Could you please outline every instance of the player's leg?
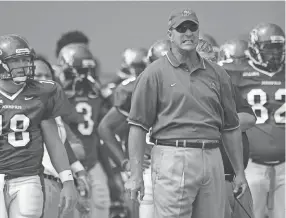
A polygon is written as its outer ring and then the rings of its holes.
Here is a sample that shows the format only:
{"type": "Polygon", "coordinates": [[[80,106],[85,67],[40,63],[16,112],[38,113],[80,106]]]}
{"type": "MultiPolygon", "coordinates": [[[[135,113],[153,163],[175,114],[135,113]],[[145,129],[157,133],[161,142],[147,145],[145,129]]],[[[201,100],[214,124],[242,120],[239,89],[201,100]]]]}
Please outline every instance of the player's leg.
{"type": "Polygon", "coordinates": [[[273,217],[269,216],[269,218],[285,218],[285,175],[285,162],[274,167],[275,169],[275,178],[274,187],[275,187],[274,192],[273,213],[273,217]]]}
{"type": "Polygon", "coordinates": [[[147,168],[149,169],[145,169],[143,177],[145,189],[145,194],[142,201],[140,201],[139,214],[139,218],[153,218],[154,210],[153,196],[152,185],[151,171],[151,167],[147,168]]]}
{"type": "MultiPolygon", "coordinates": [[[[193,204],[193,211],[192,218],[219,218],[224,217],[225,207],[225,196],[226,198],[225,190],[226,192],[225,185],[225,180],[223,164],[221,154],[219,148],[215,149],[205,149],[201,150],[201,155],[202,159],[201,163],[197,163],[197,166],[202,168],[201,174],[202,178],[199,180],[200,184],[200,188],[195,200],[193,204]]],[[[189,163],[188,167],[193,167],[193,165],[189,163]]],[[[193,177],[199,175],[192,175],[193,177]]]]}
{"type": "Polygon", "coordinates": [[[5,186],[5,182],[4,178],[5,176],[4,174],[0,174],[0,217],[7,218],[8,218],[7,210],[6,206],[5,197],[5,190],[6,192],[5,186]]]}
{"type": "Polygon", "coordinates": [[[20,177],[9,180],[6,181],[7,187],[7,193],[10,200],[7,206],[9,209],[8,214],[9,218],[40,218],[43,212],[44,196],[42,188],[42,184],[39,176],[28,176],[26,177],[20,177]]]}
{"type": "Polygon", "coordinates": [[[89,175],[90,177],[92,194],[91,199],[91,217],[94,218],[108,218],[109,214],[110,200],[110,196],[108,184],[108,179],[100,163],[98,162],[91,170],[90,168],[89,175]]]}
{"type": "Polygon", "coordinates": [[[60,199],[61,186],[62,185],[57,182],[53,180],[45,178],[44,180],[45,188],[45,201],[43,218],[57,218],[58,216],[59,207],[58,207],[60,199]]]}
{"type": "Polygon", "coordinates": [[[251,159],[245,171],[246,176],[252,196],[253,200],[253,210],[255,218],[264,218],[267,200],[267,194],[269,190],[269,180],[268,176],[266,172],[267,171],[267,167],[263,165],[254,163],[251,159]]]}

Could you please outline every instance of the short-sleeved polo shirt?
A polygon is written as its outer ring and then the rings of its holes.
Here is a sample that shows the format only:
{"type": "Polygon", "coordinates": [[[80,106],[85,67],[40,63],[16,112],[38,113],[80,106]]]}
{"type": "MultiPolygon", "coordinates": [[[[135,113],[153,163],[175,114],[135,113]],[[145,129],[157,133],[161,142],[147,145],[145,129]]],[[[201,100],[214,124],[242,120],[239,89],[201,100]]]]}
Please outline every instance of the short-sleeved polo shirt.
{"type": "Polygon", "coordinates": [[[223,68],[214,63],[208,61],[199,56],[199,64],[192,69],[188,69],[187,65],[183,63],[179,63],[170,50],[166,55],[149,65],[138,78],[135,85],[132,97],[131,108],[128,119],[129,124],[141,126],[147,131],[152,127],[152,137],[158,139],[220,139],[221,135],[221,131],[233,130],[239,127],[239,120],[237,115],[233,89],[230,78],[223,68]]]}

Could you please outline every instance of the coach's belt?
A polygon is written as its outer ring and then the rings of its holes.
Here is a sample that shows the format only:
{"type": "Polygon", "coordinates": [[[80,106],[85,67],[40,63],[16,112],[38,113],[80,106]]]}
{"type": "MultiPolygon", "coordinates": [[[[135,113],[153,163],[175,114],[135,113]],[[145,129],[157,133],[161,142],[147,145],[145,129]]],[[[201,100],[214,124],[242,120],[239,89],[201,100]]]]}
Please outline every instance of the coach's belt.
{"type": "Polygon", "coordinates": [[[225,180],[231,182],[234,180],[235,174],[225,174],[225,180]]]}
{"type": "Polygon", "coordinates": [[[179,147],[192,148],[211,149],[217,148],[221,145],[221,141],[219,140],[194,140],[190,139],[184,140],[169,140],[157,139],[151,138],[150,141],[156,145],[168,146],[179,147]]]}
{"type": "Polygon", "coordinates": [[[264,161],[257,159],[252,159],[252,163],[253,161],[254,163],[268,166],[275,166],[281,164],[285,162],[285,158],[282,158],[284,159],[273,161],[264,161]]]}
{"type": "Polygon", "coordinates": [[[43,177],[47,179],[55,181],[59,183],[61,183],[61,180],[58,178],[51,175],[45,174],[43,174],[43,177]]]}

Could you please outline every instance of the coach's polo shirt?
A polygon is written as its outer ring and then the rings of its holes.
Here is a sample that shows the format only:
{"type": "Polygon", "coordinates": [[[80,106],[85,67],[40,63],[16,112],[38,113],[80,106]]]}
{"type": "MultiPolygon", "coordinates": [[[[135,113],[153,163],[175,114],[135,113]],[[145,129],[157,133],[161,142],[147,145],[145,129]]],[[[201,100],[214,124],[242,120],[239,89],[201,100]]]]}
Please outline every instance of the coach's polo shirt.
{"type": "Polygon", "coordinates": [[[136,82],[132,97],[131,108],[128,120],[129,124],[141,126],[147,131],[152,127],[152,137],[156,139],[220,139],[221,135],[221,131],[233,130],[239,127],[239,121],[235,105],[233,88],[231,84],[230,78],[223,68],[214,63],[208,61],[199,56],[199,64],[192,69],[188,69],[187,65],[178,61],[170,50],[166,55],[149,65],[139,77],[136,82]]]}

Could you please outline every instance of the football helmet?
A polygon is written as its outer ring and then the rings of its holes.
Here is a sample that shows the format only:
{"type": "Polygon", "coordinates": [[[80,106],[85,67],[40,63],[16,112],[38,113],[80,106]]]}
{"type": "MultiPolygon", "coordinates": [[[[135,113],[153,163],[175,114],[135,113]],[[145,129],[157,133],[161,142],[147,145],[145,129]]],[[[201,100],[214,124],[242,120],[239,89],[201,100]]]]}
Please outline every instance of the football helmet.
{"type": "Polygon", "coordinates": [[[118,76],[122,77],[123,75],[124,74],[126,78],[128,78],[132,76],[137,76],[146,68],[147,64],[147,53],[148,53],[147,49],[143,48],[129,48],[125,50],[124,51],[122,55],[122,62],[121,69],[120,73],[116,73],[118,74],[118,76]]]}
{"type": "Polygon", "coordinates": [[[35,71],[34,60],[35,54],[34,49],[32,49],[26,40],[21,36],[13,34],[8,35],[0,36],[0,63],[1,67],[0,72],[0,80],[13,80],[15,84],[21,84],[29,79],[34,79],[34,69],[35,71]]]}
{"type": "Polygon", "coordinates": [[[69,44],[61,49],[58,59],[58,63],[61,68],[60,72],[58,76],[65,89],[71,89],[75,91],[79,91],[80,90],[84,92],[88,89],[89,83],[96,83],[94,78],[96,67],[96,63],[92,54],[86,45],[78,44],[69,44]]]}
{"type": "Polygon", "coordinates": [[[148,52],[147,59],[149,62],[150,63],[158,59],[170,50],[171,46],[171,44],[170,40],[166,39],[164,39],[162,40],[156,41],[150,48],[148,52]]]}
{"type": "Polygon", "coordinates": [[[209,43],[212,47],[215,55],[217,59],[219,51],[219,46],[216,40],[210,35],[205,33],[201,33],[200,31],[199,38],[204,40],[209,43]]]}
{"type": "Polygon", "coordinates": [[[263,70],[270,72],[275,72],[279,71],[284,64],[285,58],[285,34],[281,27],[275,24],[269,23],[260,23],[252,29],[249,35],[248,45],[248,49],[247,54],[252,62],[257,66],[263,70]]]}
{"type": "Polygon", "coordinates": [[[247,41],[240,39],[232,39],[227,41],[220,46],[218,61],[219,66],[220,65],[223,65],[224,63],[231,64],[229,63],[237,64],[237,65],[245,63],[247,61],[247,57],[245,53],[248,47],[248,45],[247,41]]]}

